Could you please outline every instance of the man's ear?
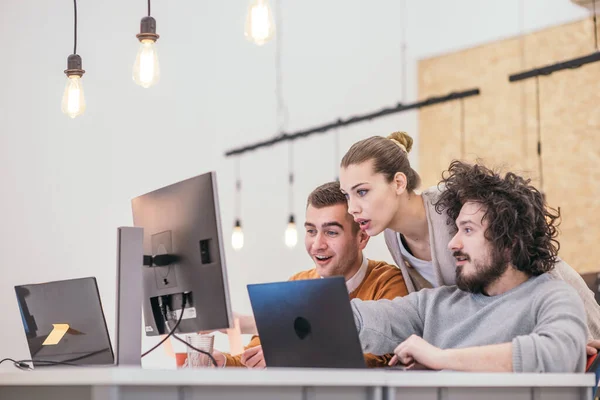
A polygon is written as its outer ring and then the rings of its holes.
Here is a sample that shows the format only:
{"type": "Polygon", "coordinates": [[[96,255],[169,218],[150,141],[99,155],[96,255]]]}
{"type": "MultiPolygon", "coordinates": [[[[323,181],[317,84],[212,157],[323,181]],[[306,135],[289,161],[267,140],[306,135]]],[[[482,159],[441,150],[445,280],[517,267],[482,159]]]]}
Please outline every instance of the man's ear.
{"type": "Polygon", "coordinates": [[[363,250],[366,246],[367,245],[370,238],[370,236],[364,231],[360,230],[358,233],[358,245],[360,250],[363,250]]]}
{"type": "Polygon", "coordinates": [[[406,191],[407,182],[407,178],[405,174],[401,172],[397,172],[394,176],[392,184],[393,183],[395,186],[396,194],[400,195],[401,194],[406,191]]]}
{"type": "Polygon", "coordinates": [[[510,248],[508,248],[504,249],[503,254],[505,258],[505,260],[512,265],[512,255],[515,244],[512,244],[514,245],[510,248]]]}

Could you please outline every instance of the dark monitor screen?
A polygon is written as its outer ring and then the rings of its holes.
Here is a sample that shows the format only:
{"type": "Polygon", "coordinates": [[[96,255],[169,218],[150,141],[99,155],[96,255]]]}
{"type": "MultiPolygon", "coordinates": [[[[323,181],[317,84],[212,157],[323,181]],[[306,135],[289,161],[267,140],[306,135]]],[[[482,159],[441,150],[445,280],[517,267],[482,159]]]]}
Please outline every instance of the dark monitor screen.
{"type": "Polygon", "coordinates": [[[84,278],[26,285],[14,286],[33,364],[37,367],[59,363],[65,363],[81,365],[104,364],[113,364],[114,358],[95,277],[84,278]]]}
{"type": "Polygon", "coordinates": [[[143,303],[146,335],[152,336],[167,333],[175,324],[181,314],[182,296],[186,296],[187,301],[177,333],[187,333],[231,327],[231,310],[222,236],[215,172],[210,172],[171,185],[134,198],[132,202],[134,226],[144,228],[144,255],[154,257],[168,254],[178,257],[175,262],[165,266],[143,266],[144,296],[143,303]],[[168,325],[164,323],[166,314],[168,325]]]}

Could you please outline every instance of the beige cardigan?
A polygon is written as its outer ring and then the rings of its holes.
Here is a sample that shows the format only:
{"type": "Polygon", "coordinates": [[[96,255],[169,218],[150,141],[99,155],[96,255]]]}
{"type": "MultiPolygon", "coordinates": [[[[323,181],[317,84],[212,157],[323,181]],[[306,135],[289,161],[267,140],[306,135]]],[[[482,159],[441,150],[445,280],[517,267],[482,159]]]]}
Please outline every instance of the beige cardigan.
{"type": "MultiPolygon", "coordinates": [[[[437,187],[432,187],[422,192],[428,225],[433,267],[438,285],[455,285],[455,261],[447,246],[452,237],[450,228],[446,222],[446,215],[437,214],[434,205],[438,198],[440,192],[437,187]]],[[[570,284],[578,293],[584,304],[587,316],[588,330],[588,339],[600,339],[600,307],[595,300],[593,292],[589,289],[580,275],[564,261],[558,259],[553,270],[549,274],[570,284]]],[[[384,232],[386,244],[394,260],[401,270],[409,293],[431,286],[402,256],[398,242],[398,237],[395,231],[388,229],[384,232]]]]}

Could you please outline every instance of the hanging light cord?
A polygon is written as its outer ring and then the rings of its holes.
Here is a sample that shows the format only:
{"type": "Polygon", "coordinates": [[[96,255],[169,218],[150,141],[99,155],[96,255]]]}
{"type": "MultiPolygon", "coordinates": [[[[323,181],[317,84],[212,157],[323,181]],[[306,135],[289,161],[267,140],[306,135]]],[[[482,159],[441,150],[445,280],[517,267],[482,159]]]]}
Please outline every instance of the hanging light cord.
{"type": "Polygon", "coordinates": [[[77,54],[77,50],[76,52],[77,46],[77,4],[76,0],[74,0],[74,47],[73,54],[77,54]]]}
{"type": "Polygon", "coordinates": [[[535,84],[536,90],[536,106],[537,128],[537,145],[538,161],[538,165],[540,184],[540,190],[543,194],[544,190],[544,178],[543,174],[542,151],[541,124],[540,98],[539,77],[540,76],[536,76],[535,84]]]}
{"type": "Polygon", "coordinates": [[[293,156],[293,141],[291,141],[289,147],[289,154],[288,158],[289,162],[289,206],[290,214],[293,214],[294,207],[293,198],[293,190],[294,178],[293,167],[294,163],[293,156]]]}
{"type": "Polygon", "coordinates": [[[339,169],[340,165],[339,152],[339,129],[336,129],[334,133],[334,176],[336,181],[339,181],[339,169]]]}
{"type": "Polygon", "coordinates": [[[241,188],[240,167],[240,161],[238,157],[236,160],[236,203],[235,207],[236,219],[239,219],[241,214],[241,188]]]}
{"type": "Polygon", "coordinates": [[[594,39],[595,47],[596,51],[600,51],[599,47],[598,46],[598,32],[597,25],[596,6],[596,0],[592,0],[593,14],[593,23],[594,35],[594,39]]]}
{"type": "MultiPolygon", "coordinates": [[[[521,102],[520,106],[521,114],[521,125],[522,147],[522,153],[524,158],[528,158],[527,119],[527,98],[526,85],[520,85],[521,94],[520,98],[521,102]]],[[[525,0],[520,0],[518,14],[519,12],[519,16],[520,46],[520,63],[523,70],[526,68],[526,59],[525,24],[525,0]]]]}
{"type": "MultiPolygon", "coordinates": [[[[276,19],[276,33],[275,54],[276,100],[277,130],[279,135],[283,135],[288,122],[288,111],[283,97],[282,74],[282,39],[283,35],[282,22],[282,4],[281,0],[277,0],[275,3],[276,7],[275,13],[276,19]]],[[[294,180],[293,167],[293,141],[290,141],[288,161],[289,163],[289,208],[290,214],[293,214],[293,184],[294,180]]]]}
{"type": "Polygon", "coordinates": [[[148,0],[148,16],[151,16],[151,0],[148,0]]]}
{"type": "Polygon", "coordinates": [[[401,53],[402,75],[402,92],[401,99],[404,104],[407,100],[407,62],[406,51],[407,47],[406,42],[406,20],[407,22],[406,13],[406,0],[401,1],[401,53]]]}
{"type": "Polygon", "coordinates": [[[461,159],[463,160],[465,159],[466,151],[466,147],[465,118],[465,110],[464,99],[460,99],[460,132],[461,138],[460,142],[461,144],[460,149],[461,159]]]}
{"type": "Polygon", "coordinates": [[[276,1],[276,33],[275,54],[276,96],[276,102],[277,126],[278,134],[283,134],[284,130],[287,126],[288,120],[288,111],[283,97],[282,74],[282,39],[283,35],[282,22],[282,13],[281,0],[276,1]]]}

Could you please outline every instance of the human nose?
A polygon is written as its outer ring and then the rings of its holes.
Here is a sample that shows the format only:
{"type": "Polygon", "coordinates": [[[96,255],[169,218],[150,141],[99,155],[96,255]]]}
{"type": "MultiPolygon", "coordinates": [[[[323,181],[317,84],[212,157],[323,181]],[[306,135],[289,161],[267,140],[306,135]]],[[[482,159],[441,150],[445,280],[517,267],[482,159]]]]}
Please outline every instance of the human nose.
{"type": "Polygon", "coordinates": [[[326,239],[324,235],[320,233],[318,233],[315,237],[313,244],[313,249],[316,250],[321,250],[326,249],[327,245],[326,239]]]}
{"type": "Polygon", "coordinates": [[[348,213],[354,216],[360,212],[360,208],[356,201],[349,198],[347,202],[348,204],[348,213]]]}
{"type": "Polygon", "coordinates": [[[460,232],[457,232],[448,244],[448,249],[454,252],[455,251],[461,250],[463,247],[462,241],[460,237],[460,232]]]}

